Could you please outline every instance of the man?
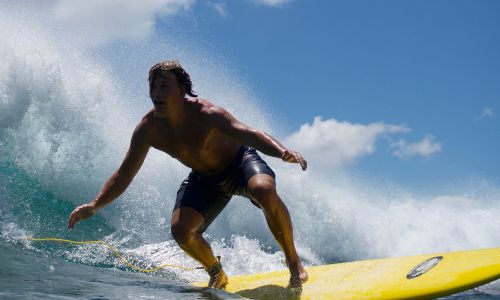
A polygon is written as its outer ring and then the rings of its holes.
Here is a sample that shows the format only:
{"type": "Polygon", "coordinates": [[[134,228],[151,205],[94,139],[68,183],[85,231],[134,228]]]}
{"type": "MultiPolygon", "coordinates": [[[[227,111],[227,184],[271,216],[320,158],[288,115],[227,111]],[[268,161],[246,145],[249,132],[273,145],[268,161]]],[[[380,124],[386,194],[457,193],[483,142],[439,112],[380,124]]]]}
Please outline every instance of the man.
{"type": "Polygon", "coordinates": [[[269,166],[260,158],[255,149],[290,163],[299,163],[304,171],[307,167],[307,163],[298,152],[289,150],[267,133],[251,128],[236,119],[222,108],[218,107],[206,100],[197,97],[193,92],[190,77],[177,61],[165,61],[152,67],[149,72],[150,96],[155,107],[146,114],[133,132],[129,149],[120,167],[108,180],[94,200],[75,209],[69,217],[68,228],[72,229],[76,222],[89,218],[124,192],[140,168],[148,152],[149,148],[153,147],[168,154],[193,170],[179,188],[171,222],[171,232],[175,240],[184,251],[203,265],[210,276],[209,287],[224,289],[228,281],[227,276],[202,234],[234,194],[242,195],[248,198],[263,211],[269,227],[285,254],[287,265],[290,271],[290,287],[299,287],[307,280],[308,276],[301,263],[294,245],[291,220],[288,210],[276,192],[275,175],[269,166]],[[186,99],[186,94],[192,97],[186,99]]]}

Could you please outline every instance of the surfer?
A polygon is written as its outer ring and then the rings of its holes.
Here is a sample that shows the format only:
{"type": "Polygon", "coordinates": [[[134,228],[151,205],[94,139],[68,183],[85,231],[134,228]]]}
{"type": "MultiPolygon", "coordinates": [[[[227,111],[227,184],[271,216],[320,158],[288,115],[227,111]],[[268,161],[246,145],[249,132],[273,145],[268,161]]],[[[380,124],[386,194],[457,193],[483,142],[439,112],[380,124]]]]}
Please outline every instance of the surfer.
{"type": "Polygon", "coordinates": [[[295,249],[291,220],[287,208],[276,192],[275,174],[254,149],[291,163],[299,163],[304,171],[307,167],[307,162],[299,153],[286,148],[278,141],[265,132],[251,128],[233,117],[230,113],[193,93],[191,78],[177,61],[166,61],[154,65],[149,72],[149,86],[150,96],[154,106],[143,118],[134,130],[128,151],[120,167],[107,181],[98,195],[89,203],[75,208],[69,217],[68,228],[72,229],[76,222],[89,218],[123,193],[141,167],[150,147],[163,151],[193,170],[180,185],[171,219],[171,234],[184,251],[203,265],[210,277],[209,287],[224,288],[229,279],[202,234],[235,194],[247,197],[262,210],[272,233],[284,252],[290,273],[290,287],[300,287],[308,278],[295,249]]]}

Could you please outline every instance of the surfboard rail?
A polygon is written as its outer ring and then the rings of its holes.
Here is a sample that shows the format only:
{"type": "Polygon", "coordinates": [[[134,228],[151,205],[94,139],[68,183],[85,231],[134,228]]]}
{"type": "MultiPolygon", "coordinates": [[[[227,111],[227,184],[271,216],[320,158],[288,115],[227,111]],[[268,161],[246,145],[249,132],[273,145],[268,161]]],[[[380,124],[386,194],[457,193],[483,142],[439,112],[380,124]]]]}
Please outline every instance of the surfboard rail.
{"type": "MultiPolygon", "coordinates": [[[[309,279],[303,286],[301,291],[293,290],[287,288],[289,277],[288,269],[264,273],[234,276],[230,277],[226,291],[251,299],[400,299],[428,299],[445,296],[464,291],[484,284],[500,278],[500,248],[484,249],[391,258],[376,259],[307,267],[309,279]]],[[[208,283],[194,283],[195,286],[204,286],[208,283]]]]}

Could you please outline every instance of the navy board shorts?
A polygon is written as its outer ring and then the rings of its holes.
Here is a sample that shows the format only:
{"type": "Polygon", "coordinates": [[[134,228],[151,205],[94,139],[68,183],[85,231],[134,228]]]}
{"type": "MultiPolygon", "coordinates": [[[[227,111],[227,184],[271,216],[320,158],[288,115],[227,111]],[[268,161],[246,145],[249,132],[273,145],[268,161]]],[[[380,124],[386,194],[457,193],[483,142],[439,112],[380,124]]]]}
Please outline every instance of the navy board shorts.
{"type": "MultiPolygon", "coordinates": [[[[247,187],[247,183],[250,178],[257,174],[266,174],[275,178],[275,173],[259,155],[255,149],[242,144],[235,158],[223,172],[212,176],[205,176],[197,172],[192,170],[188,176],[181,184],[177,194],[174,210],[180,207],[189,207],[194,209],[204,216],[204,222],[198,231],[203,233],[229,202],[233,195],[240,195],[251,199],[247,187]]],[[[260,208],[257,204],[252,201],[253,204],[260,208]]]]}

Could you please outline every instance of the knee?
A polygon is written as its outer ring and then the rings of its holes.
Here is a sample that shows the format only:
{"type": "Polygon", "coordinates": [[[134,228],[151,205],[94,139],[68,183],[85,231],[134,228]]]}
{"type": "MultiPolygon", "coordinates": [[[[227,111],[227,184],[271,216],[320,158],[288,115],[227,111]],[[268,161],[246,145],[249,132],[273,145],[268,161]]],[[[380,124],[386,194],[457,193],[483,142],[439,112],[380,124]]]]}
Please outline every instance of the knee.
{"type": "Polygon", "coordinates": [[[279,201],[274,180],[270,178],[261,179],[253,180],[253,182],[249,182],[249,192],[252,200],[256,202],[264,209],[272,207],[279,201]]]}
{"type": "Polygon", "coordinates": [[[270,180],[257,180],[259,181],[253,183],[253,184],[249,185],[249,189],[250,195],[254,198],[258,199],[263,198],[268,198],[272,197],[276,194],[276,190],[274,182],[270,180]]]}
{"type": "Polygon", "coordinates": [[[189,243],[193,237],[194,233],[190,229],[185,226],[181,224],[172,224],[171,229],[171,233],[176,242],[182,247],[183,246],[189,244],[189,243]]]}

